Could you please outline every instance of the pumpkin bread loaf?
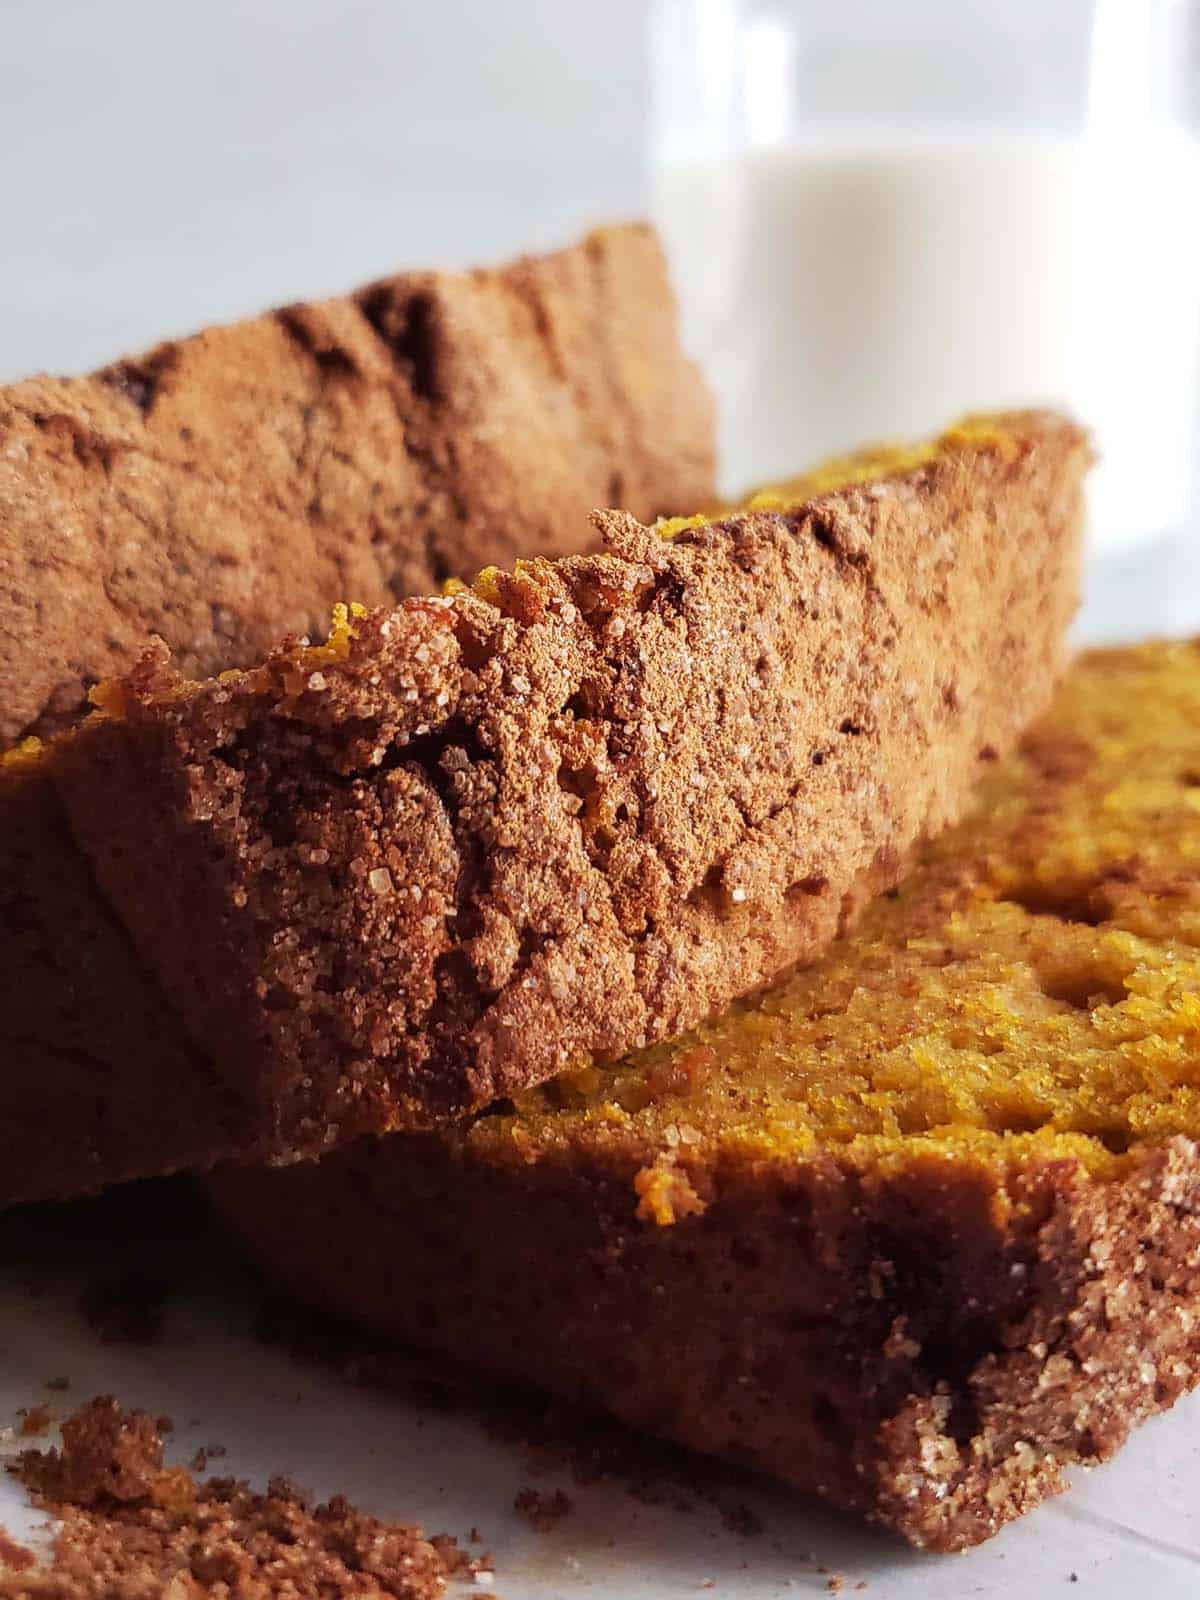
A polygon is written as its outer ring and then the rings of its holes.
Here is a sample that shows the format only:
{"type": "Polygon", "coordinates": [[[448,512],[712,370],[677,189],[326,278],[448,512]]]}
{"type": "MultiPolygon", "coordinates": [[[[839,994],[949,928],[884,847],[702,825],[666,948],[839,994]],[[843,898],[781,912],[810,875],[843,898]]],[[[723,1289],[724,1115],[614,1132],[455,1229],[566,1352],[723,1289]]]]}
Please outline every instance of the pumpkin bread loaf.
{"type": "MultiPolygon", "coordinates": [[[[193,1042],[243,1104],[239,1153],[283,1159],[315,1155],[352,1137],[451,1119],[592,1059],[606,1059],[696,1024],[837,938],[871,895],[896,883],[911,847],[959,818],[979,776],[1045,705],[1062,668],[1065,625],[1075,605],[1081,482],[1089,447],[1075,425],[1041,412],[977,419],[929,446],[850,464],[754,509],[646,528],[626,514],[599,514],[606,552],[485,571],[473,588],[377,611],[345,610],[325,646],[284,645],[259,668],[196,684],[178,675],[161,649],[99,697],[104,710],[50,749],[47,766],[102,891],[193,1042]]],[[[214,1131],[212,1159],[233,1153],[214,1131]]]]}
{"type": "Polygon", "coordinates": [[[1200,1376],[1200,645],[1180,643],[1093,654],[1075,667],[1052,713],[987,781],[979,813],[920,852],[913,874],[865,913],[857,933],[781,985],[683,1037],[606,1066],[591,1064],[453,1131],[375,1141],[286,1172],[229,1171],[213,1180],[221,1208],[268,1268],[303,1297],[396,1336],[609,1409],[628,1422],[774,1474],[879,1521],[916,1545],[947,1551],[976,1543],[1065,1484],[1065,1469],[1110,1457],[1134,1424],[1169,1405],[1200,1376]]]}

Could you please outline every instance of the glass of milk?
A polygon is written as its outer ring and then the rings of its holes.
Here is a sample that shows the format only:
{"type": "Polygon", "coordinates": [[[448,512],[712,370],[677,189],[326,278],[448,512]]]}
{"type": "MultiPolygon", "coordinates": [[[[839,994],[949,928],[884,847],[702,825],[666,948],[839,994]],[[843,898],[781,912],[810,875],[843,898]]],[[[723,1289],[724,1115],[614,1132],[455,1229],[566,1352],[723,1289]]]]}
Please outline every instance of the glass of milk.
{"type": "Polygon", "coordinates": [[[1095,429],[1102,459],[1092,482],[1092,539],[1106,549],[1186,526],[1194,515],[1200,366],[1200,145],[1197,141],[1200,0],[657,0],[653,10],[654,203],[683,305],[685,337],[714,382],[721,405],[722,471],[726,490],[792,474],[806,463],[865,441],[926,433],[965,411],[1038,403],[1065,405],[1095,429]]]}

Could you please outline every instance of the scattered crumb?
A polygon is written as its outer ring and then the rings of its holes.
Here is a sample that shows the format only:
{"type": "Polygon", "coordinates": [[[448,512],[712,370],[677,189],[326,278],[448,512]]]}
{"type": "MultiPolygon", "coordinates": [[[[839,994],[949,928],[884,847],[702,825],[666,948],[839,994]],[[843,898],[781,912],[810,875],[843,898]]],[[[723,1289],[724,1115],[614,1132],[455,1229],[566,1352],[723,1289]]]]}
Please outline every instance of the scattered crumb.
{"type": "Polygon", "coordinates": [[[188,1464],[191,1471],[198,1474],[205,1472],[210,1461],[226,1456],[226,1447],[219,1445],[211,1444],[197,1449],[188,1464]]]}
{"type": "Polygon", "coordinates": [[[18,1412],[22,1419],[19,1431],[22,1436],[29,1437],[45,1433],[53,1420],[53,1412],[47,1403],[39,1403],[18,1412]]]}
{"type": "Polygon", "coordinates": [[[635,1174],[633,1187],[638,1198],[636,1214],[639,1220],[661,1226],[670,1226],[680,1219],[704,1213],[708,1204],[696,1191],[686,1171],[676,1165],[673,1153],[659,1156],[653,1164],[641,1169],[635,1174]]]}
{"type": "Polygon", "coordinates": [[[742,1537],[757,1537],[763,1533],[763,1525],[760,1518],[746,1504],[740,1503],[721,1509],[722,1522],[728,1530],[742,1537]]]}
{"type": "Polygon", "coordinates": [[[447,1576],[473,1575],[479,1571],[494,1571],[494,1559],[490,1551],[478,1557],[471,1557],[463,1550],[454,1537],[446,1534],[439,1534],[431,1537],[429,1541],[441,1559],[447,1576]]]}
{"type": "Polygon", "coordinates": [[[104,1343],[152,1344],[162,1336],[169,1288],[166,1280],[154,1274],[134,1271],[115,1278],[99,1279],[87,1286],[80,1298],[80,1311],[94,1333],[104,1343]]]}
{"type": "Polygon", "coordinates": [[[57,1376],[46,1379],[43,1386],[50,1391],[59,1392],[64,1392],[70,1389],[70,1379],[65,1376],[57,1376]]]}
{"type": "Polygon", "coordinates": [[[514,1509],[528,1520],[532,1527],[539,1532],[550,1532],[572,1509],[572,1501],[561,1489],[545,1495],[533,1487],[526,1487],[517,1494],[514,1501],[514,1509]]]}
{"type": "Polygon", "coordinates": [[[37,1558],[33,1551],[13,1540],[5,1529],[0,1529],[0,1576],[26,1571],[35,1565],[37,1558]]]}
{"type": "MultiPolygon", "coordinates": [[[[47,1571],[36,1576],[36,1593],[48,1600],[126,1600],[160,1594],[191,1600],[216,1592],[267,1600],[328,1600],[373,1596],[381,1600],[435,1600],[444,1594],[448,1572],[459,1570],[446,1559],[446,1540],[426,1541],[418,1529],[368,1516],[338,1496],[317,1506],[285,1478],[273,1478],[264,1494],[231,1477],[199,1484],[186,1469],[164,1466],[162,1434],[148,1413],[123,1411],[111,1397],[97,1397],[63,1423],[61,1450],[26,1450],[12,1467],[38,1506],[61,1520],[47,1571]]],[[[32,1592],[29,1578],[0,1578],[0,1600],[22,1600],[32,1592]]],[[[28,1572],[32,1564],[16,1545],[14,1562],[8,1542],[0,1546],[11,1567],[28,1572]]],[[[490,1558],[466,1565],[478,1583],[485,1571],[491,1582],[490,1558]]]]}
{"type": "Polygon", "coordinates": [[[827,1578],[826,1585],[827,1591],[834,1594],[838,1594],[843,1591],[845,1584],[845,1578],[840,1574],[834,1573],[827,1578]]]}

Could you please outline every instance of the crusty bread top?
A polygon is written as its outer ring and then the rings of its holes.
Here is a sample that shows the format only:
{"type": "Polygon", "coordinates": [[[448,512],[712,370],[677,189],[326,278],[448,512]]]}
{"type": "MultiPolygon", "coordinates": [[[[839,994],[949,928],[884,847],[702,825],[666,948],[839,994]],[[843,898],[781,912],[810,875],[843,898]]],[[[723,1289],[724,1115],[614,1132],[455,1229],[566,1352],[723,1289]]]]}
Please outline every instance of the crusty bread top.
{"type": "Polygon", "coordinates": [[[1041,413],[1010,416],[954,434],[898,475],[834,490],[789,511],[759,510],[677,527],[670,539],[619,513],[599,516],[608,552],[487,573],[473,591],[345,618],[326,647],[285,646],[260,669],[199,686],[181,681],[156,657],[103,697],[108,710],[52,750],[53,767],[97,879],[197,1039],[238,1083],[257,1087],[276,1146],[311,1151],[355,1131],[427,1122],[546,1078],[577,1059],[613,1054],[688,1026],[826,945],[872,890],[896,882],[910,846],[959,817],[978,771],[1041,709],[1056,682],[1075,598],[1085,437],[1072,423],[1041,413]]]}
{"type": "Polygon", "coordinates": [[[286,631],[322,633],[333,601],[346,593],[377,605],[523,553],[569,553],[594,541],[585,515],[593,505],[621,505],[643,518],[707,502],[712,493],[714,418],[704,383],[678,347],[674,304],[654,233],[638,225],[597,230],[572,248],[491,271],[402,273],[345,298],[301,305],[177,341],[83,379],[35,378],[0,390],[0,750],[25,733],[48,733],[74,719],[92,682],[131,666],[152,631],[167,641],[183,671],[202,675],[256,660],[286,631]]]}

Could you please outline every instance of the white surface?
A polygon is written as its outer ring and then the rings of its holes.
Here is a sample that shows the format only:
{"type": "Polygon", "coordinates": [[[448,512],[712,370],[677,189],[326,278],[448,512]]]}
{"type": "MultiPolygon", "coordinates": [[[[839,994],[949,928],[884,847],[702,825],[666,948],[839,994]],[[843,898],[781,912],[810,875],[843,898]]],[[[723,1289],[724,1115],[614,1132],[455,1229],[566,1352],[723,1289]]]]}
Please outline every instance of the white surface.
{"type": "Polygon", "coordinates": [[[920,436],[969,411],[1043,402],[1066,405],[1095,429],[1101,455],[1092,482],[1091,535],[1100,548],[1181,525],[1189,513],[1200,375],[1200,210],[1178,204],[1180,194],[1200,194],[1200,145],[1175,130],[1149,129],[1111,139],[1000,135],[849,138],[747,149],[721,160],[663,163],[656,176],[655,204],[680,290],[688,343],[709,370],[721,399],[721,444],[727,489],[769,480],[870,439],[920,436]]]}
{"type": "MultiPolygon", "coordinates": [[[[446,1414],[360,1388],[257,1343],[248,1334],[257,1300],[248,1278],[199,1252],[192,1268],[185,1252],[168,1264],[171,1281],[185,1284],[194,1271],[196,1288],[169,1302],[165,1338],[147,1347],[100,1345],[74,1309],[80,1287],[99,1271],[162,1252],[162,1246],[103,1249],[76,1242],[51,1264],[46,1231],[26,1236],[9,1220],[0,1231],[0,1341],[5,1353],[0,1390],[0,1422],[17,1422],[16,1409],[47,1398],[59,1415],[96,1392],[115,1392],[123,1403],[174,1416],[169,1459],[184,1463],[200,1445],[222,1444],[229,1453],[209,1470],[249,1475],[260,1486],[271,1473],[284,1471],[323,1497],[341,1491],[365,1509],[461,1537],[476,1525],[496,1559],[495,1593],[505,1600],[675,1600],[711,1592],[720,1600],[763,1600],[826,1592],[827,1574],[843,1574],[846,1596],[865,1581],[865,1600],[1025,1599],[1127,1600],[1136,1593],[1160,1600],[1194,1600],[1200,1589],[1200,1396],[1141,1429],[1115,1462],[1081,1477],[1075,1488],[973,1552],[951,1557],[917,1555],[851,1520],[771,1486],[733,1486],[719,1496],[725,1505],[747,1504],[760,1517],[764,1531],[750,1538],[727,1530],[716,1507],[698,1501],[690,1511],[642,1504],[618,1481],[579,1487],[565,1470],[538,1477],[522,1447],[498,1442],[469,1410],[446,1414]],[[561,1486],[572,1497],[573,1509],[552,1533],[536,1533],[510,1509],[517,1490],[531,1484],[545,1492],[561,1486]],[[48,1393],[42,1384],[59,1374],[71,1377],[70,1394],[48,1393]],[[41,1265],[13,1265],[22,1253],[41,1265]]],[[[17,1533],[37,1528],[10,1479],[0,1475],[0,1523],[17,1533]]]]}
{"type": "Polygon", "coordinates": [[[1156,636],[1200,636],[1200,523],[1185,532],[1104,554],[1093,554],[1084,573],[1083,606],[1074,632],[1081,643],[1120,643],[1156,636]]]}

